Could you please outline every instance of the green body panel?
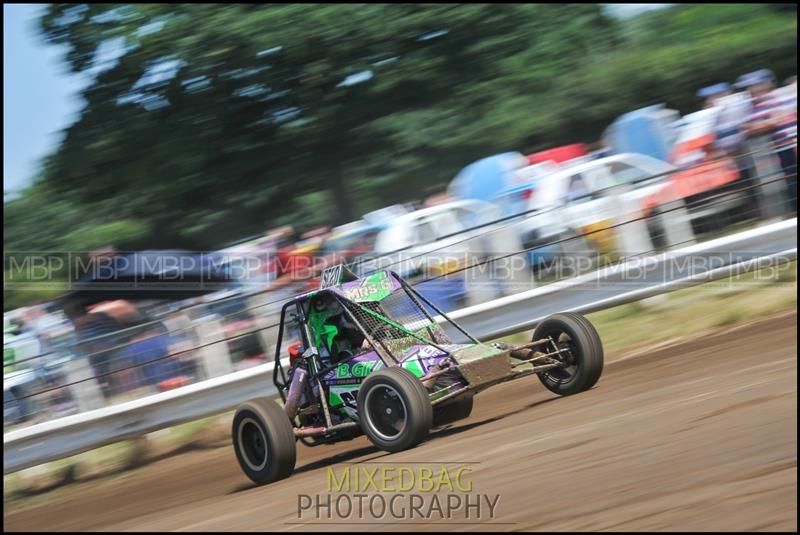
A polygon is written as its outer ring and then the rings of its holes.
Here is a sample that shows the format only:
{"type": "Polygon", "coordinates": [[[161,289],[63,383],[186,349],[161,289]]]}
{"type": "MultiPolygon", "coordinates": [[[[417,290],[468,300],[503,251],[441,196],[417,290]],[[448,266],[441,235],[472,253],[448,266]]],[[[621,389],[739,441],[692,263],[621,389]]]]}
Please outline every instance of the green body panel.
{"type": "Polygon", "coordinates": [[[380,301],[389,296],[394,288],[392,281],[388,276],[386,272],[381,271],[365,277],[357,287],[347,289],[344,293],[345,297],[356,302],[367,302],[380,301]]]}
{"type": "Polygon", "coordinates": [[[332,410],[336,410],[358,422],[357,399],[359,384],[355,383],[351,384],[335,385],[330,387],[329,396],[329,404],[332,410]]]}
{"type": "Polygon", "coordinates": [[[424,377],[425,373],[421,364],[419,361],[419,357],[414,357],[407,360],[401,364],[401,367],[405,369],[414,375],[419,378],[424,377]]]}

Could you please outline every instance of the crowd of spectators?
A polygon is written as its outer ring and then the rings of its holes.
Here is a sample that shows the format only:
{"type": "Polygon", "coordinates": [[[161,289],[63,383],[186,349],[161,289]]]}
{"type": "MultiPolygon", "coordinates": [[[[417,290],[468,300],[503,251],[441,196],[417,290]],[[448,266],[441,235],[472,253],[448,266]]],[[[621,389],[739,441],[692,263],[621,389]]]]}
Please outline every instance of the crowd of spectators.
{"type": "Polygon", "coordinates": [[[786,185],[787,195],[792,211],[797,211],[797,142],[796,138],[797,106],[796,76],[789,77],[781,87],[776,87],[775,77],[771,70],[763,69],[740,76],[733,85],[721,83],[702,88],[696,95],[704,99],[706,108],[719,108],[715,130],[716,138],[716,148],[730,155],[735,159],[741,175],[746,182],[754,179],[754,167],[748,141],[758,138],[765,139],[778,158],[786,185]]]}

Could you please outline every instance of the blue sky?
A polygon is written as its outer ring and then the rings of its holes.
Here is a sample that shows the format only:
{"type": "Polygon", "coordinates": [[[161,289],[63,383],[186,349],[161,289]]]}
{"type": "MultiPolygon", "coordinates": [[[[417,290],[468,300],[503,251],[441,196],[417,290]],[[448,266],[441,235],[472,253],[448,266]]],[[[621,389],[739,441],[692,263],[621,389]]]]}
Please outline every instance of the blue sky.
{"type": "Polygon", "coordinates": [[[66,67],[61,61],[64,49],[46,45],[35,29],[35,19],[45,6],[28,4],[3,5],[4,70],[3,135],[4,139],[3,156],[3,177],[4,191],[17,190],[26,185],[37,172],[40,159],[54,148],[60,140],[60,131],[74,120],[82,102],[77,95],[86,82],[83,78],[67,74],[66,67]]]}
{"type": "MultiPolygon", "coordinates": [[[[26,186],[38,171],[41,159],[56,147],[61,138],[61,131],[76,119],[81,103],[78,93],[88,82],[89,76],[69,75],[63,61],[64,48],[46,45],[35,29],[35,20],[45,6],[30,4],[4,4],[4,62],[4,119],[3,176],[4,192],[18,190],[26,186]]],[[[671,4],[605,4],[613,15],[625,17],[671,4]]],[[[363,72],[358,80],[349,80],[349,84],[363,81],[365,76],[363,72]]]]}
{"type": "Polygon", "coordinates": [[[673,5],[669,3],[659,3],[657,4],[602,4],[606,7],[607,12],[616,17],[627,18],[638,15],[647,11],[651,11],[655,9],[661,9],[673,5]]]}

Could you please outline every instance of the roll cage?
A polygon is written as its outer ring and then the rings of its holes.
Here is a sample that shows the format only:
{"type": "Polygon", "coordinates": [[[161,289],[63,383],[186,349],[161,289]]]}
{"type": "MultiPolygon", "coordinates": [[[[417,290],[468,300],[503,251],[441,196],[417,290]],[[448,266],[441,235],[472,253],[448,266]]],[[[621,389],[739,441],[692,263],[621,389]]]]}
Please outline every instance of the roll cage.
{"type": "MultiPolygon", "coordinates": [[[[398,293],[409,300],[408,309],[420,315],[418,322],[427,337],[395,321],[380,305],[381,301],[357,301],[349,299],[336,290],[341,285],[333,285],[298,296],[285,303],[281,309],[272,380],[285,403],[289,381],[281,361],[281,349],[283,345],[284,330],[287,323],[287,313],[298,328],[304,349],[303,357],[309,365],[310,381],[318,383],[322,392],[320,378],[341,364],[363,353],[359,351],[344,359],[328,365],[321,361],[319,348],[312,343],[315,338],[308,325],[308,305],[312,299],[325,295],[334,299],[383,361],[384,366],[398,366],[403,356],[393,338],[385,333],[400,334],[419,343],[430,345],[449,355],[449,351],[444,346],[452,343],[431,314],[431,310],[448,322],[471,341],[478,344],[477,340],[429,300],[392,271],[385,273],[400,285],[391,293],[398,293]]],[[[323,404],[325,396],[321,396],[323,404]]]]}

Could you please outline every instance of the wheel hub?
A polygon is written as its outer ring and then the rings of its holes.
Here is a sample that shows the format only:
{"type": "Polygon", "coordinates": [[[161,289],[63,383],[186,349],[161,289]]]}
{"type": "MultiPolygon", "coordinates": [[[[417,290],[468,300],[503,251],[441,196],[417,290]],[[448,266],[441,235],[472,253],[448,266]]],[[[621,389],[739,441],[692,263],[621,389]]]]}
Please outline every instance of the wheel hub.
{"type": "Polygon", "coordinates": [[[561,361],[567,366],[572,366],[577,364],[577,360],[572,349],[572,344],[568,342],[558,342],[558,348],[561,352],[558,356],[561,361]]]}
{"type": "Polygon", "coordinates": [[[367,396],[368,400],[373,402],[374,404],[372,409],[367,408],[367,418],[370,422],[372,428],[381,435],[387,438],[394,436],[402,432],[405,425],[406,414],[403,402],[398,394],[391,387],[381,386],[371,390],[367,396]]]}
{"type": "Polygon", "coordinates": [[[258,470],[264,467],[267,462],[267,446],[263,432],[252,418],[246,418],[241,424],[239,428],[239,438],[240,446],[245,462],[252,470],[258,470]]]}
{"type": "Polygon", "coordinates": [[[577,371],[577,367],[579,360],[576,354],[574,344],[567,334],[567,339],[562,339],[563,332],[551,332],[546,336],[552,340],[552,346],[559,352],[551,357],[551,362],[560,364],[560,366],[544,371],[543,375],[557,382],[565,382],[571,379],[577,371]]]}

